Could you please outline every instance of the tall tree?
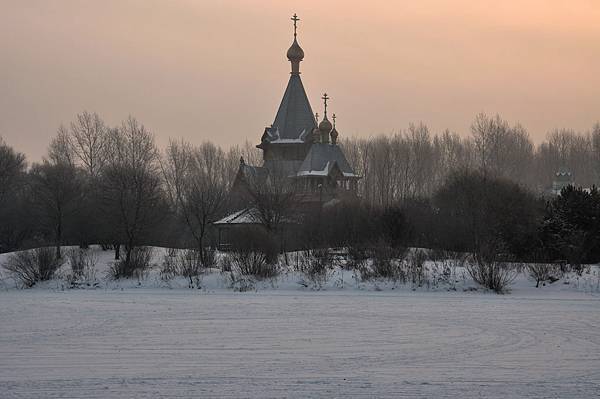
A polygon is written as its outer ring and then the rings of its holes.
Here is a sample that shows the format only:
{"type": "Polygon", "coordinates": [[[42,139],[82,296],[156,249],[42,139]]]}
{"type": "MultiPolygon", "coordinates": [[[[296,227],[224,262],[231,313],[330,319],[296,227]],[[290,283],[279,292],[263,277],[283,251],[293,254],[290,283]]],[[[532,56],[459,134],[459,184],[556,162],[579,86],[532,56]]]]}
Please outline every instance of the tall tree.
{"type": "Polygon", "coordinates": [[[108,162],[102,174],[101,185],[102,200],[107,222],[116,230],[112,234],[118,252],[119,243],[124,243],[126,254],[124,265],[125,273],[133,273],[131,257],[134,248],[143,244],[152,235],[152,230],[158,223],[164,215],[164,201],[160,175],[159,156],[154,141],[153,135],[133,117],[129,117],[119,128],[112,131],[110,138],[110,148],[108,162]]]}
{"type": "Polygon", "coordinates": [[[192,146],[188,143],[171,141],[165,154],[162,167],[168,195],[172,206],[184,221],[194,240],[202,260],[204,257],[205,240],[209,226],[224,210],[226,206],[228,183],[228,175],[226,158],[224,152],[213,144],[206,142],[197,147],[192,146]]]}
{"type": "Polygon", "coordinates": [[[30,177],[34,202],[36,209],[39,213],[40,219],[52,235],[56,250],[56,258],[62,258],[61,247],[63,241],[66,224],[70,217],[75,212],[77,204],[77,200],[81,195],[80,177],[76,168],[72,165],[65,163],[56,163],[46,159],[40,164],[34,164],[30,172],[30,177]]]}

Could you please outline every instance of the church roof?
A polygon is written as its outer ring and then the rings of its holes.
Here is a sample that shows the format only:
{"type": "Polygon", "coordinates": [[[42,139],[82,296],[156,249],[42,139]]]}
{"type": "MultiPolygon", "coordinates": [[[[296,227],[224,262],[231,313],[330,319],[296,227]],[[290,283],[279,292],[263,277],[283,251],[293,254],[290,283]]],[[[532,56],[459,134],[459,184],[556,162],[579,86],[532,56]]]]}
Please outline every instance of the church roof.
{"type": "Polygon", "coordinates": [[[263,167],[247,165],[248,164],[241,164],[240,167],[239,172],[245,181],[250,184],[257,185],[264,184],[268,176],[269,172],[267,168],[263,167]]]}
{"type": "Polygon", "coordinates": [[[315,118],[299,74],[291,74],[287,87],[278,110],[272,127],[267,130],[267,140],[271,143],[298,143],[305,142],[305,140],[316,126],[315,118]]]}
{"type": "Polygon", "coordinates": [[[235,212],[213,223],[213,224],[218,225],[223,225],[246,224],[260,224],[260,218],[258,212],[255,208],[247,208],[235,212]]]}
{"type": "Polygon", "coordinates": [[[336,145],[325,143],[313,143],[308,153],[297,173],[298,177],[307,176],[328,176],[332,170],[336,165],[345,177],[354,178],[358,178],[354,171],[347,160],[340,147],[336,145]]]}

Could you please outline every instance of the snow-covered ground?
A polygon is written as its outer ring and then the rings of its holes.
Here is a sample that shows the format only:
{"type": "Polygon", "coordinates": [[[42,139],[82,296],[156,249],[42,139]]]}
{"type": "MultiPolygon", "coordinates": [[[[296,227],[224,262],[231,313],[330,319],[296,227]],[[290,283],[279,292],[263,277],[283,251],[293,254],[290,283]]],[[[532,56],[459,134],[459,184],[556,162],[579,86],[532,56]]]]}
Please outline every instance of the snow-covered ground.
{"type": "Polygon", "coordinates": [[[509,296],[466,290],[473,282],[463,281],[457,290],[396,287],[357,284],[345,275],[343,285],[331,281],[323,291],[309,290],[298,284],[298,276],[288,275],[249,292],[235,292],[228,288],[227,278],[216,273],[205,277],[206,290],[186,289],[181,281],[167,285],[151,273],[145,281],[105,282],[98,289],[66,289],[59,279],[28,290],[16,290],[9,283],[0,284],[0,398],[59,398],[240,397],[258,398],[287,397],[562,398],[591,398],[600,395],[600,295],[593,288],[594,279],[562,281],[536,289],[533,282],[521,275],[509,296]]]}

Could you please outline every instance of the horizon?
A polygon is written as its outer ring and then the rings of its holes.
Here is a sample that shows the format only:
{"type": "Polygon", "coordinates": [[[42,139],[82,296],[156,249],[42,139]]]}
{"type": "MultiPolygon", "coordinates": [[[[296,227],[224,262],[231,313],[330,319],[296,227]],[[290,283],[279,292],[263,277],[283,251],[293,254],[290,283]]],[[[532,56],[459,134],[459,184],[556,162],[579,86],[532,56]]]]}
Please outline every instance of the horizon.
{"type": "Polygon", "coordinates": [[[442,1],[428,1],[412,4],[346,5],[339,0],[323,4],[311,1],[296,7],[274,1],[203,3],[188,2],[131,2],[7,2],[1,21],[0,38],[6,61],[0,67],[5,82],[0,99],[0,137],[32,161],[40,160],[60,124],[68,125],[79,111],[96,112],[112,127],[132,114],[156,136],[158,146],[164,147],[169,138],[181,138],[196,144],[208,139],[222,146],[258,142],[265,126],[272,124],[289,76],[289,63],[284,55],[293,39],[290,17],[295,12],[299,15],[298,40],[307,55],[299,68],[314,112],[322,113],[321,94],[326,91],[331,97],[330,110],[337,114],[340,139],[401,132],[411,123],[425,123],[435,135],[447,129],[467,138],[476,113],[499,114],[512,124],[521,123],[537,144],[554,128],[567,128],[586,133],[600,118],[598,111],[600,92],[600,26],[593,23],[600,19],[600,4],[582,0],[565,4],[536,0],[520,6],[514,2],[503,4],[465,0],[449,5],[442,1]]]}

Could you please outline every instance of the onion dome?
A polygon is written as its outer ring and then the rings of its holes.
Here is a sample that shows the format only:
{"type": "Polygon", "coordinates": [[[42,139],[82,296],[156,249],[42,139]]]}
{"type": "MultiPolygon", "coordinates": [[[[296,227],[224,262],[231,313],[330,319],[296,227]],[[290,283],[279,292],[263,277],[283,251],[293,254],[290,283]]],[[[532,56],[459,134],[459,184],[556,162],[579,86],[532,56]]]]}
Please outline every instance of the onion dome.
{"type": "Polygon", "coordinates": [[[316,127],[312,130],[312,139],[313,143],[319,143],[321,138],[321,134],[319,129],[320,128],[316,127]]]}
{"type": "Polygon", "coordinates": [[[338,131],[337,131],[335,126],[336,116],[334,113],[332,117],[333,121],[333,127],[330,133],[332,145],[337,143],[337,139],[339,135],[338,131]]]}
{"type": "Polygon", "coordinates": [[[300,74],[299,70],[299,66],[300,62],[304,59],[304,51],[299,45],[297,41],[297,22],[300,20],[295,13],[291,19],[294,24],[294,40],[291,46],[287,52],[287,59],[291,62],[292,70],[292,74],[296,75],[300,74]]]}
{"type": "Polygon", "coordinates": [[[331,132],[332,128],[333,127],[331,123],[327,118],[326,115],[322,121],[321,121],[319,125],[319,129],[322,134],[328,134],[331,132]]]}
{"type": "Polygon", "coordinates": [[[299,62],[303,60],[304,56],[304,51],[299,45],[295,37],[292,46],[288,49],[287,53],[287,57],[290,62],[299,62]]]}

